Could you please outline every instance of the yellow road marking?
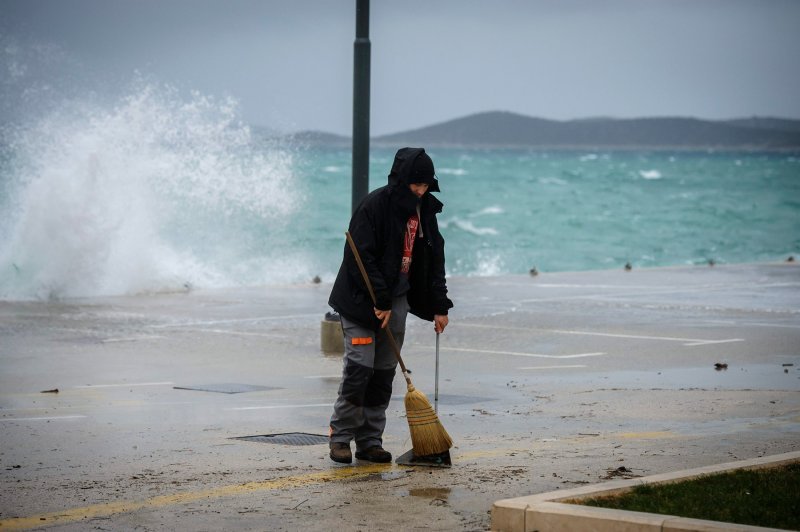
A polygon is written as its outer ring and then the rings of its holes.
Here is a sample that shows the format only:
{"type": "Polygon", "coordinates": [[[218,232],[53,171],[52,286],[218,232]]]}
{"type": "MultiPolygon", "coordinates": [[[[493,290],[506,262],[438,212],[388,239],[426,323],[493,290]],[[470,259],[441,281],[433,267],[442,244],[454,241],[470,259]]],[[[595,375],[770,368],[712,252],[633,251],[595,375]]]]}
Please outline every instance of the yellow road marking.
{"type": "MultiPolygon", "coordinates": [[[[64,524],[88,519],[107,516],[192,502],[199,500],[229,497],[253,492],[295,488],[325,482],[359,478],[392,470],[392,464],[372,464],[361,466],[344,467],[296,476],[279,478],[270,480],[223,486],[217,488],[164,495],[138,501],[123,501],[104,503],[27,517],[0,520],[0,531],[11,530],[20,530],[64,524]]],[[[455,451],[453,458],[461,460],[488,458],[515,453],[529,452],[551,442],[535,442],[539,444],[524,448],[497,448],[464,452],[455,451]]],[[[602,438],[653,439],[678,437],[675,433],[668,431],[652,431],[609,434],[602,438]]],[[[569,437],[557,439],[557,443],[573,442],[584,438],[569,437]]]]}
{"type": "Polygon", "coordinates": [[[358,478],[391,470],[393,466],[389,464],[372,464],[364,466],[336,468],[325,471],[296,476],[224,486],[202,490],[164,495],[138,501],[120,501],[99,504],[21,518],[0,519],[0,530],[21,530],[46,526],[61,525],[86,519],[111,516],[111,515],[192,502],[199,500],[227,497],[253,492],[295,488],[323,482],[358,478]]]}

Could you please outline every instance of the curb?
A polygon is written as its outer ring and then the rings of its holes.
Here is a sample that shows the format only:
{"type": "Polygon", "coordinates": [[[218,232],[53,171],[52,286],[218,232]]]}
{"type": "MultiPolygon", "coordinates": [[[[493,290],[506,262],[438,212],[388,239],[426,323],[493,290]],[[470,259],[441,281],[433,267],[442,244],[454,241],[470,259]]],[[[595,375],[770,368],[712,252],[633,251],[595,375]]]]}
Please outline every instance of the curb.
{"type": "Polygon", "coordinates": [[[528,532],[567,531],[576,530],[642,532],[691,531],[773,531],[777,529],[678,517],[674,516],[582,506],[577,504],[567,504],[560,501],[621,494],[641,484],[664,484],[687,480],[704,475],[719,473],[740,469],[756,469],[782,465],[800,460],[800,451],[673,472],[626,480],[616,480],[601,484],[495,501],[491,513],[491,530],[501,532],[528,532]]]}

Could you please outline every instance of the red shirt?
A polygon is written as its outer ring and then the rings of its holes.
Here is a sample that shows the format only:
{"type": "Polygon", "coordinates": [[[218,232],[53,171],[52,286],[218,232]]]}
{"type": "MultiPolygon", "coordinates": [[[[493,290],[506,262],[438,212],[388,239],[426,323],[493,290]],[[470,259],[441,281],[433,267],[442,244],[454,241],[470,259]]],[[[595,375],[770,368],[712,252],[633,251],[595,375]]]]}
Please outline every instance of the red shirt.
{"type": "Polygon", "coordinates": [[[404,238],[403,253],[400,271],[401,274],[407,276],[409,271],[412,258],[412,253],[417,231],[419,226],[419,219],[417,214],[413,214],[407,221],[407,226],[404,238]]]}

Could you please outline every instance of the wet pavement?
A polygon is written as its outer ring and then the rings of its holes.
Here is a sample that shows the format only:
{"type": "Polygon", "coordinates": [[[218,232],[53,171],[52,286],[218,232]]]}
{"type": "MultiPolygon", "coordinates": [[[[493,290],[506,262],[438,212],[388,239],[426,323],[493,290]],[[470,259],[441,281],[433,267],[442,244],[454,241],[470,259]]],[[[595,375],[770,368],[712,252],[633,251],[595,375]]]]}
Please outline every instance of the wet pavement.
{"type": "MultiPolygon", "coordinates": [[[[0,303],[0,530],[47,527],[58,530],[116,529],[271,530],[390,529],[487,530],[492,501],[627,476],[641,476],[800,449],[800,266],[784,263],[450,279],[455,306],[447,332],[441,337],[439,417],[455,442],[451,470],[374,464],[336,465],[327,458],[327,445],[284,445],[236,438],[289,433],[325,435],[341,372],[341,356],[320,353],[320,331],[330,284],[316,284],[33,303],[0,303]]],[[[410,317],[404,356],[415,384],[433,401],[435,338],[431,325],[410,317]]],[[[384,444],[396,457],[411,448],[402,399],[406,387],[398,375],[384,444]]]]}

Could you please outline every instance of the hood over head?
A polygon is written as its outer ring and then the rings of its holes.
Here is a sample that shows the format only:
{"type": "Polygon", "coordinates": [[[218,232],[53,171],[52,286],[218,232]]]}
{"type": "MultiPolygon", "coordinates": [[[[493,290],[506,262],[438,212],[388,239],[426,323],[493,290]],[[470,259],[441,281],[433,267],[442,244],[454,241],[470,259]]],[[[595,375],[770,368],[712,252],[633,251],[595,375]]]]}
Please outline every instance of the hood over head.
{"type": "Polygon", "coordinates": [[[414,148],[406,147],[398,150],[395,156],[392,168],[388,176],[388,184],[395,186],[400,185],[407,186],[411,184],[424,183],[429,186],[428,191],[433,192],[439,192],[438,180],[436,179],[434,165],[429,155],[425,152],[424,148],[414,148]]]}

